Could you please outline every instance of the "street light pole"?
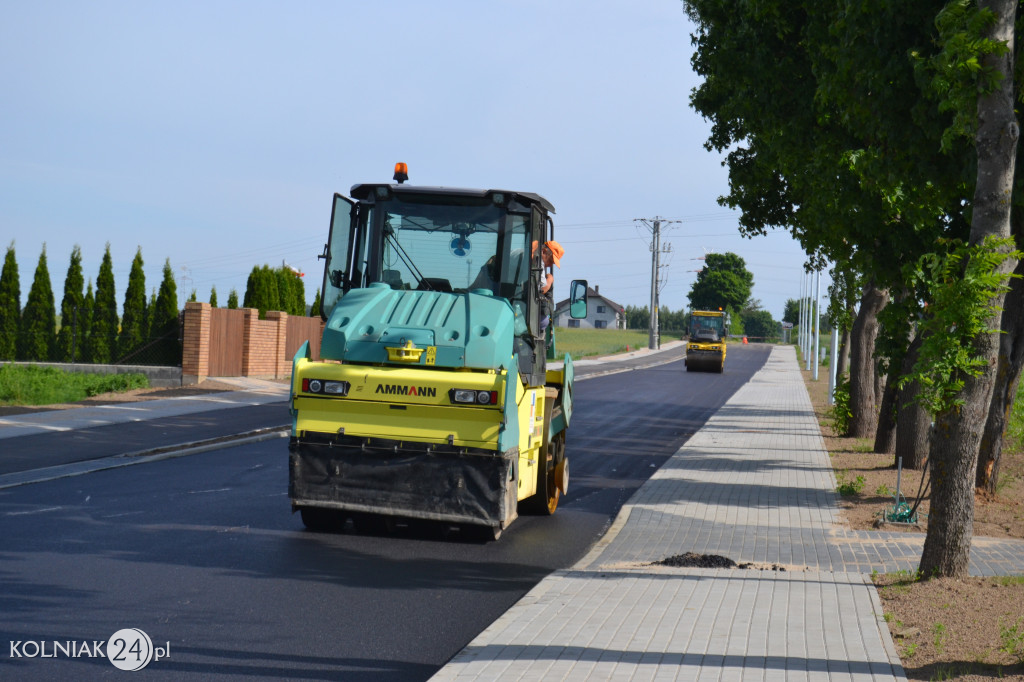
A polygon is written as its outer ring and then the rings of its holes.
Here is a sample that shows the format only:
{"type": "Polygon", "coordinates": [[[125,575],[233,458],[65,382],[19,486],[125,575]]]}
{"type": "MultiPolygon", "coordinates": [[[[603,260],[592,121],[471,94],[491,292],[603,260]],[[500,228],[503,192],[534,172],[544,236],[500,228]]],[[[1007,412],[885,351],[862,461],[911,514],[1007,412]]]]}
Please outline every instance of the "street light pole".
{"type": "Polygon", "coordinates": [[[838,363],[837,359],[838,353],[838,330],[833,323],[831,342],[830,368],[829,404],[835,405],[835,391],[837,379],[837,371],[838,363]]]}
{"type": "Polygon", "coordinates": [[[815,313],[813,318],[814,328],[814,363],[813,380],[818,381],[819,365],[820,321],[820,270],[815,272],[815,294],[814,299],[815,313]]]}
{"type": "Polygon", "coordinates": [[[800,331],[800,347],[802,355],[806,358],[807,322],[808,318],[807,305],[807,273],[803,272],[801,282],[801,296],[800,300],[801,304],[800,331]]]}

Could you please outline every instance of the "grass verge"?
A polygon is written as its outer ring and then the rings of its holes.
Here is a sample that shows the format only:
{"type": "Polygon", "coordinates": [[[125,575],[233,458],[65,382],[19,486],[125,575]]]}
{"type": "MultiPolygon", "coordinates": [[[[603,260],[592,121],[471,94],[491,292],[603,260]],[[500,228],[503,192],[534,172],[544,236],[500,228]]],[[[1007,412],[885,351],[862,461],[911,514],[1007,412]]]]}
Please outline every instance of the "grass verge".
{"type": "MultiPolygon", "coordinates": [[[[647,331],[637,330],[559,328],[555,330],[557,355],[560,359],[565,353],[569,353],[573,359],[610,355],[648,347],[649,336],[647,331]]],[[[673,338],[662,338],[663,343],[673,338]]]]}
{"type": "Polygon", "coordinates": [[[0,367],[0,406],[28,406],[57,404],[75,402],[104,393],[125,391],[149,387],[147,376],[138,373],[122,374],[97,374],[68,372],[54,368],[6,364],[0,367]]]}

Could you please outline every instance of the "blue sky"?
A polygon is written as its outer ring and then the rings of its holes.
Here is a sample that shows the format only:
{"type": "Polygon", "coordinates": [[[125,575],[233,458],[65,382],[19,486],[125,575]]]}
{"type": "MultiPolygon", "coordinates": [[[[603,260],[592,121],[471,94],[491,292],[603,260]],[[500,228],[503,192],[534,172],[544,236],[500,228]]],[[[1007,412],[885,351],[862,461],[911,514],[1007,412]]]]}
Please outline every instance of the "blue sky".
{"type": "Polygon", "coordinates": [[[183,302],[193,288],[204,301],[215,285],[222,306],[233,287],[241,297],[252,266],[286,262],[304,271],[308,301],[320,285],[323,269],[316,257],[326,238],[332,194],[362,182],[390,181],[394,162],[408,162],[411,183],[540,192],[555,205],[556,237],[567,250],[556,280],[556,298],[564,298],[571,278],[585,278],[618,304],[644,306],[650,302],[650,234],[635,218],[678,220],[663,227],[663,306],[682,309],[703,255],[709,251],[738,253],[755,277],[753,296],[778,320],[787,298],[799,298],[804,251],[782,230],[751,240],[739,236],[735,214],[715,202],[728,188],[720,157],[702,148],[710,126],[689,108],[689,91],[699,83],[689,66],[691,27],[678,0],[358,2],[39,2],[0,5],[0,247],[15,241],[24,300],[44,242],[58,307],[72,246],[81,245],[86,278],[95,280],[106,242],[111,246],[120,306],[137,246],[145,259],[147,290],[159,287],[163,262],[169,257],[183,302]]]}

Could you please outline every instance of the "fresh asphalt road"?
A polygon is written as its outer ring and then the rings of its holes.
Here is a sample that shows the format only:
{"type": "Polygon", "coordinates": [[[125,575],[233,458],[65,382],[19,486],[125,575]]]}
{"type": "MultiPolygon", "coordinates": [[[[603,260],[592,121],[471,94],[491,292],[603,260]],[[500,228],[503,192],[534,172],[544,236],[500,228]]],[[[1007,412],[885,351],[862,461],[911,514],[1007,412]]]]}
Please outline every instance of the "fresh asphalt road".
{"type": "MultiPolygon", "coordinates": [[[[53,653],[53,643],[104,642],[121,628],[140,628],[159,646],[169,646],[169,657],[148,664],[146,677],[206,679],[253,677],[310,680],[424,680],[548,573],[576,562],[606,530],[624,501],[764,363],[768,346],[731,346],[727,370],[723,375],[685,372],[681,361],[578,382],[576,408],[567,444],[571,465],[570,491],[552,518],[521,517],[496,542],[482,544],[405,529],[384,537],[351,533],[323,534],[306,531],[288,506],[286,439],[276,439],[189,456],[0,490],[0,679],[90,679],[121,673],[101,657],[20,658],[44,641],[43,653],[53,653]]],[[[9,439],[2,449],[17,449],[19,439],[9,439]]]]}

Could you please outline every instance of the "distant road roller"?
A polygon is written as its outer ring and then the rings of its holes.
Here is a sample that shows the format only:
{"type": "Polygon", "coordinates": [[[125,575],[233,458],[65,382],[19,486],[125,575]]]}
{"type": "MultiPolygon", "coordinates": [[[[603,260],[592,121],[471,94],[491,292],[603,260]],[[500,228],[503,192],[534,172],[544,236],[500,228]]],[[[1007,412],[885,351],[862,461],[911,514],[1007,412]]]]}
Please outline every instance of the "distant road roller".
{"type": "Polygon", "coordinates": [[[702,371],[722,373],[725,365],[729,324],[729,314],[721,310],[714,311],[698,310],[690,313],[688,327],[688,338],[685,361],[686,371],[702,371]]]}

